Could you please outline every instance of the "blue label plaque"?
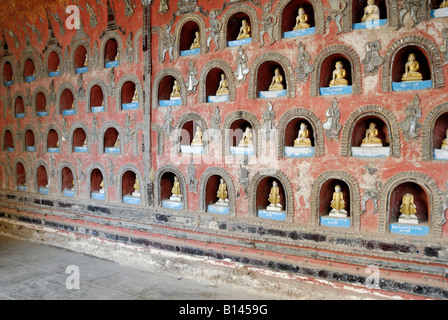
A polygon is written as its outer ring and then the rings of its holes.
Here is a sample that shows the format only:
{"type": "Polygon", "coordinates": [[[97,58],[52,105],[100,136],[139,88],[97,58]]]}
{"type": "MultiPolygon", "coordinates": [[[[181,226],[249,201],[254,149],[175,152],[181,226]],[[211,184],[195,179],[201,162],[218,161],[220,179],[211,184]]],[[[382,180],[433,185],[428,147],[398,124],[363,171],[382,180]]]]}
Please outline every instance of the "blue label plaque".
{"type": "Polygon", "coordinates": [[[80,67],[82,68],[77,68],[76,70],[76,74],[80,74],[88,72],[88,67],[80,67]]]}
{"type": "Polygon", "coordinates": [[[195,55],[200,53],[200,49],[198,48],[194,49],[185,50],[181,51],[180,55],[182,56],[186,56],[195,55]]]}
{"type": "Polygon", "coordinates": [[[130,103],[122,104],[122,110],[128,110],[137,109],[138,107],[138,102],[134,102],[130,103]]]}
{"type": "Polygon", "coordinates": [[[182,210],[183,208],[183,203],[181,202],[172,201],[168,200],[163,200],[162,203],[162,207],[171,209],[176,210],[182,210]]]}
{"type": "Polygon", "coordinates": [[[341,228],[349,228],[350,226],[350,218],[340,218],[327,216],[323,216],[321,217],[320,218],[320,224],[324,226],[338,227],[341,228]]]}
{"type": "Polygon", "coordinates": [[[117,67],[119,65],[119,61],[117,60],[113,61],[111,61],[106,63],[105,66],[107,68],[117,67]]]}
{"type": "Polygon", "coordinates": [[[282,211],[272,211],[260,209],[259,211],[258,209],[258,217],[265,219],[280,221],[284,221],[286,217],[286,212],[282,211]]]}
{"type": "Polygon", "coordinates": [[[229,212],[229,208],[228,206],[212,205],[208,205],[207,208],[207,212],[211,213],[220,214],[228,214],[229,212]]]}
{"type": "Polygon", "coordinates": [[[283,38],[291,38],[303,36],[313,34],[315,33],[315,27],[312,27],[308,28],[299,30],[289,31],[283,33],[283,38]]]}

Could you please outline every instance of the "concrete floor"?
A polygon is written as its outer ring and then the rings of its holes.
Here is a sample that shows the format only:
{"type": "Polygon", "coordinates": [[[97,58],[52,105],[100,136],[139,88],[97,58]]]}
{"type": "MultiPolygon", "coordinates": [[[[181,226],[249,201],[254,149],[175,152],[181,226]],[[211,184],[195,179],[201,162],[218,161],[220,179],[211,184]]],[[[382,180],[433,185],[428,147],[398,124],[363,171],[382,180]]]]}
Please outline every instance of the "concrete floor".
{"type": "Polygon", "coordinates": [[[186,279],[137,270],[130,267],[53,247],[42,245],[27,241],[0,236],[0,300],[99,300],[198,300],[254,300],[266,298],[233,289],[221,287],[186,279]],[[70,270],[66,274],[66,268],[73,265],[79,267],[79,289],[68,289],[66,283],[68,278],[69,287],[76,283],[73,279],[76,275],[76,271],[70,270]]]}

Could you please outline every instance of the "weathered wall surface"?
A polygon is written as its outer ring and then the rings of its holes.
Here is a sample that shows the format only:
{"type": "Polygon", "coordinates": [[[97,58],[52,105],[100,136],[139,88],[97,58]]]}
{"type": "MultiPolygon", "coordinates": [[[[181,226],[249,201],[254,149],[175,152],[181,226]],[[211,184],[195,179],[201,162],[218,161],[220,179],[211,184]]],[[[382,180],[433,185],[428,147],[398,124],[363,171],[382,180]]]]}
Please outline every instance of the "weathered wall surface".
{"type": "MultiPolygon", "coordinates": [[[[45,227],[58,233],[69,231],[89,242],[96,238],[112,241],[97,254],[104,257],[113,243],[124,243],[174,254],[179,253],[252,266],[272,271],[360,286],[366,286],[366,267],[379,266],[382,280],[379,292],[447,299],[446,274],[448,226],[445,222],[446,184],[446,161],[434,159],[434,149],[439,149],[447,127],[446,59],[445,17],[431,19],[431,11],[440,4],[423,2],[415,8],[415,18],[407,10],[408,1],[377,1],[386,22],[382,27],[353,30],[363,6],[354,1],[280,0],[268,2],[249,1],[211,2],[170,2],[166,8],[158,0],[151,4],[127,2],[79,2],[82,26],[79,30],[68,30],[64,25],[67,15],[61,2],[50,2],[46,10],[30,2],[26,9],[28,26],[16,27],[12,9],[4,19],[0,70],[1,137],[0,169],[2,218],[3,226],[19,224],[45,227]],[[391,233],[390,228],[399,209],[399,193],[414,192],[428,233],[423,236],[391,233]],[[349,228],[322,226],[319,219],[326,213],[328,200],[335,182],[344,183],[349,201],[349,228]],[[351,148],[365,135],[365,122],[374,121],[382,125],[382,136],[389,146],[392,155],[378,158],[354,157],[351,148]],[[423,90],[394,91],[391,84],[403,75],[407,54],[417,51],[421,70],[430,87],[423,90]],[[312,134],[315,156],[306,158],[287,158],[283,149],[297,133],[292,121],[308,121],[312,134]],[[256,156],[230,156],[229,131],[244,120],[253,125],[256,156]],[[259,195],[270,188],[265,177],[280,181],[285,220],[277,221],[258,217],[257,211],[267,203],[259,195]],[[321,95],[319,89],[327,83],[336,61],[343,59],[353,93],[341,95],[321,95]],[[222,215],[207,212],[207,206],[216,191],[211,176],[224,177],[229,190],[230,214],[222,215]],[[179,133],[182,128],[192,130],[198,123],[204,133],[204,155],[181,154],[179,133]],[[299,6],[306,7],[316,33],[292,38],[282,37],[299,6]],[[278,98],[258,99],[259,91],[268,87],[276,66],[282,70],[286,95],[278,98]],[[173,210],[161,206],[172,188],[165,177],[180,177],[184,210],[173,210]],[[227,42],[243,17],[251,21],[252,43],[229,47],[227,42]],[[225,73],[229,84],[229,101],[208,104],[207,97],[216,90],[220,73],[225,73]],[[169,107],[159,107],[160,100],[168,99],[175,79],[180,83],[181,105],[169,107]],[[106,154],[103,148],[115,137],[108,135],[108,128],[115,128],[120,137],[120,154],[106,154]],[[134,175],[140,180],[141,204],[125,204],[122,197],[133,191],[134,175]],[[61,115],[66,87],[73,92],[75,115],[61,115]],[[78,127],[86,132],[87,153],[72,150],[78,127]],[[198,54],[186,56],[180,55],[194,39],[194,31],[200,31],[200,49],[198,54]],[[92,200],[91,191],[100,183],[96,171],[101,171],[106,200],[92,200]],[[46,152],[50,128],[58,133],[59,152],[46,152]],[[76,68],[83,55],[76,50],[84,45],[88,60],[88,72],[77,75],[76,68]],[[73,174],[75,197],[62,194],[68,180],[64,168],[69,168],[73,174]],[[328,112],[337,108],[340,115],[335,131],[327,130],[328,112]],[[36,108],[41,91],[46,98],[47,116],[38,116],[36,108]],[[122,106],[137,90],[138,109],[122,110],[122,106]],[[239,80],[240,48],[245,51],[247,74],[239,80]],[[35,152],[25,151],[27,130],[34,131],[35,152]],[[45,175],[37,174],[43,166],[48,180],[48,195],[37,192],[45,175]],[[119,65],[108,69],[104,66],[117,47],[119,65]],[[54,64],[55,53],[59,58],[60,76],[47,75],[54,64]],[[28,60],[34,61],[36,81],[25,82],[30,68],[28,60]],[[101,100],[97,93],[102,91],[104,112],[95,113],[90,109],[101,100]],[[8,130],[12,135],[13,151],[5,150],[8,145],[8,130]],[[21,106],[19,97],[23,99],[24,117],[15,117],[21,106]],[[216,46],[212,30],[217,25],[216,46]],[[406,13],[400,28],[400,12],[406,13]],[[267,114],[269,103],[275,115],[267,114]],[[26,185],[26,191],[17,190],[19,185],[26,185]],[[415,115],[416,125],[408,118],[415,115]]],[[[8,227],[1,231],[27,237],[8,227]]]]}

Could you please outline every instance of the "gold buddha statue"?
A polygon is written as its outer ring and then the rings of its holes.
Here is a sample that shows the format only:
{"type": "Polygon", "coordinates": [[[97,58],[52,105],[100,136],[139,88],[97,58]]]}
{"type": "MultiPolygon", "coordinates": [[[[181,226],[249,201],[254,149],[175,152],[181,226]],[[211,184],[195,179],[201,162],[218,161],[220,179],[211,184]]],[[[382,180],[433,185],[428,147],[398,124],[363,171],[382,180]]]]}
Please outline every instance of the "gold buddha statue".
{"type": "Polygon", "coordinates": [[[448,0],[442,0],[444,1],[440,4],[439,8],[444,8],[448,7],[448,0]]]}
{"type": "Polygon", "coordinates": [[[419,81],[423,80],[422,73],[418,72],[419,68],[419,64],[414,53],[410,53],[412,54],[409,54],[407,63],[405,65],[405,72],[402,77],[402,81],[419,81]]]}
{"type": "Polygon", "coordinates": [[[97,191],[100,193],[104,193],[104,180],[102,180],[100,184],[100,189],[97,191]]]}
{"type": "Polygon", "coordinates": [[[223,178],[220,178],[220,183],[218,188],[217,195],[218,199],[219,199],[217,203],[220,204],[226,203],[229,201],[228,198],[227,186],[223,178]]]}
{"type": "Polygon", "coordinates": [[[133,188],[134,188],[134,192],[131,194],[134,196],[140,196],[140,189],[139,180],[136,176],[135,181],[133,188]]]}
{"type": "Polygon", "coordinates": [[[180,88],[180,87],[177,80],[174,80],[173,88],[171,94],[170,93],[170,98],[179,98],[181,97],[180,88]]]}
{"type": "Polygon", "coordinates": [[[83,143],[83,147],[86,147],[87,145],[87,138],[86,138],[83,143]]]}
{"type": "Polygon", "coordinates": [[[283,76],[280,73],[280,71],[277,67],[275,70],[275,74],[269,87],[269,91],[283,90],[284,88],[283,83],[282,85],[283,80],[283,76]]]}
{"type": "Polygon", "coordinates": [[[298,137],[294,142],[294,147],[311,147],[311,140],[309,137],[309,131],[305,123],[301,123],[299,132],[298,137]]]}
{"type": "Polygon", "coordinates": [[[196,132],[194,138],[191,143],[191,145],[203,145],[202,135],[203,137],[202,131],[200,126],[197,126],[196,128],[196,132]]]}
{"type": "Polygon", "coordinates": [[[345,203],[344,198],[343,200],[344,195],[341,189],[340,185],[336,185],[335,188],[330,206],[333,209],[330,211],[330,215],[333,214],[339,214],[341,213],[345,215],[347,213],[345,209],[345,203]]]}
{"type": "Polygon", "coordinates": [[[75,183],[74,178],[72,181],[72,185],[70,189],[71,190],[75,190],[75,183]]]}
{"type": "Polygon", "coordinates": [[[379,7],[375,5],[375,0],[367,0],[367,5],[364,9],[364,14],[362,18],[361,17],[361,22],[367,22],[377,20],[381,19],[380,18],[380,12],[379,7]]]}
{"type": "Polygon", "coordinates": [[[132,98],[131,102],[138,102],[138,92],[137,87],[134,92],[134,94],[132,98]]]}
{"type": "Polygon", "coordinates": [[[118,136],[116,141],[113,147],[116,148],[120,148],[120,140],[119,136],[118,136]]]}
{"type": "Polygon", "coordinates": [[[83,66],[84,67],[88,67],[88,57],[86,56],[83,66]]]}
{"type": "Polygon", "coordinates": [[[337,61],[335,65],[335,69],[332,74],[332,79],[330,82],[330,87],[341,86],[348,86],[348,82],[345,78],[346,76],[346,72],[341,61],[337,61]]]}
{"type": "Polygon", "coordinates": [[[172,197],[179,198],[181,197],[181,193],[180,184],[179,180],[177,176],[175,176],[174,179],[173,186],[171,191],[172,195],[172,197]]]}
{"type": "Polygon", "coordinates": [[[269,204],[268,209],[273,207],[276,208],[280,208],[282,207],[280,203],[280,189],[278,185],[277,181],[273,181],[268,200],[270,202],[270,206],[269,204]]]}
{"type": "Polygon", "coordinates": [[[225,95],[229,94],[228,83],[228,82],[224,73],[222,74],[221,75],[221,80],[220,80],[218,89],[216,93],[216,95],[225,95]]]}
{"type": "Polygon", "coordinates": [[[199,31],[196,31],[195,34],[195,38],[193,42],[190,47],[190,49],[195,49],[200,48],[200,35],[199,31]]]}
{"type": "Polygon", "coordinates": [[[400,207],[400,212],[402,215],[398,218],[414,219],[418,219],[415,215],[417,211],[416,209],[416,205],[414,203],[414,196],[411,194],[407,193],[403,195],[402,199],[402,203],[400,207]]]}
{"type": "Polygon", "coordinates": [[[448,149],[448,128],[446,131],[445,138],[442,143],[441,149],[448,149]]]}
{"type": "Polygon", "coordinates": [[[244,132],[242,140],[239,142],[239,146],[242,147],[251,146],[253,145],[251,128],[248,126],[247,128],[246,126],[245,132],[244,132]]]}
{"type": "Polygon", "coordinates": [[[368,129],[366,130],[365,137],[362,141],[361,146],[362,147],[367,147],[378,146],[382,147],[382,141],[378,136],[378,130],[376,127],[375,123],[371,122],[368,129]]]}
{"type": "Polygon", "coordinates": [[[308,19],[308,16],[303,8],[299,8],[298,11],[298,15],[296,18],[296,24],[294,28],[293,27],[293,31],[305,29],[310,27],[311,26],[307,23],[308,19]]]}
{"type": "Polygon", "coordinates": [[[251,29],[249,25],[248,24],[246,19],[242,20],[242,25],[240,29],[239,33],[236,40],[240,40],[249,38],[252,36],[250,35],[251,29]]]}

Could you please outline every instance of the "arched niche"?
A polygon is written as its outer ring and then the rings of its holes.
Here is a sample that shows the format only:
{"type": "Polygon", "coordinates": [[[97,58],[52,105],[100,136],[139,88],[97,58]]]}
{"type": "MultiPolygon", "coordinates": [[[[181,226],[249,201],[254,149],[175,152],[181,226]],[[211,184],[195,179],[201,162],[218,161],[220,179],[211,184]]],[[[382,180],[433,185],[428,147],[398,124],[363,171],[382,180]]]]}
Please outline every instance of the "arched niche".
{"type": "Polygon", "coordinates": [[[168,75],[161,79],[159,84],[158,91],[158,98],[159,106],[173,106],[182,104],[182,99],[181,101],[183,87],[180,87],[178,79],[175,76],[168,75]],[[176,98],[171,96],[174,91],[175,84],[179,88],[179,92],[181,96],[176,98]]]}
{"type": "Polygon", "coordinates": [[[35,78],[33,79],[32,77],[36,75],[36,67],[34,62],[33,59],[29,58],[27,59],[26,59],[24,63],[23,72],[24,78],[26,82],[30,82],[35,80],[35,78]]]}
{"type": "Polygon", "coordinates": [[[89,145],[86,132],[83,128],[75,128],[72,134],[72,152],[81,152],[83,153],[88,152],[88,145],[89,145]]]}
{"type": "Polygon", "coordinates": [[[287,96],[291,98],[295,96],[295,86],[294,71],[290,62],[285,56],[275,52],[270,52],[262,55],[255,59],[255,60],[251,69],[255,71],[249,74],[249,82],[248,95],[250,99],[255,99],[259,97],[259,91],[268,91],[270,85],[275,74],[275,69],[278,68],[283,76],[283,85],[285,90],[287,90],[287,96]]]}
{"type": "Polygon", "coordinates": [[[174,145],[174,149],[178,152],[187,153],[208,153],[208,145],[209,143],[207,133],[208,135],[208,128],[206,122],[199,114],[193,113],[187,113],[180,117],[175,127],[175,134],[177,134],[177,139],[178,143],[174,145]],[[202,146],[193,146],[192,141],[196,134],[197,127],[199,127],[202,132],[202,139],[203,143],[202,146]]]}
{"type": "MultiPolygon", "coordinates": [[[[288,86],[286,79],[287,79],[285,72],[282,67],[278,62],[272,61],[266,61],[261,63],[258,69],[257,75],[257,79],[256,83],[257,85],[257,97],[263,98],[260,96],[260,92],[265,92],[269,91],[273,78],[276,74],[277,69],[280,76],[281,75],[283,80],[281,84],[283,85],[283,89],[286,90],[288,86]]],[[[276,92],[280,92],[277,89],[276,92]]]]}
{"type": "Polygon", "coordinates": [[[135,109],[139,108],[142,104],[142,97],[143,95],[141,86],[137,78],[131,77],[128,76],[126,79],[122,79],[118,85],[120,89],[119,94],[120,99],[117,99],[118,107],[117,105],[117,110],[126,110],[135,109]]]}
{"type": "Polygon", "coordinates": [[[92,112],[101,112],[106,111],[106,105],[107,97],[105,97],[103,89],[99,84],[94,84],[90,89],[88,92],[89,96],[88,107],[89,105],[89,111],[92,112]]]}
{"type": "MultiPolygon", "coordinates": [[[[353,1],[352,2],[352,19],[353,23],[360,23],[364,14],[364,10],[367,5],[367,0],[365,0],[359,1],[355,0],[353,1]]],[[[379,8],[380,14],[380,19],[388,19],[388,15],[387,0],[375,0],[375,5],[379,8]]]]}
{"type": "Polygon", "coordinates": [[[174,54],[174,58],[177,58],[178,56],[195,54],[200,53],[205,53],[206,45],[206,27],[202,17],[194,13],[188,13],[181,18],[177,24],[175,31],[176,39],[180,39],[176,43],[176,48],[174,54]],[[196,32],[200,33],[199,34],[199,43],[200,47],[199,50],[189,51],[196,37],[196,32]]]}
{"type": "Polygon", "coordinates": [[[17,96],[15,100],[14,107],[14,113],[16,118],[23,118],[25,115],[25,105],[22,96],[17,96]]]}
{"type": "Polygon", "coordinates": [[[422,142],[423,152],[422,156],[423,160],[427,161],[432,160],[445,160],[445,151],[439,151],[441,148],[443,140],[446,138],[446,132],[448,128],[448,104],[444,103],[435,107],[430,111],[425,119],[423,126],[422,142]],[[439,154],[434,154],[436,153],[442,152],[439,154]]]}
{"type": "Polygon", "coordinates": [[[105,67],[108,67],[108,63],[115,61],[119,61],[119,46],[117,41],[115,38],[111,37],[105,42],[103,56],[105,67]]]}
{"type": "Polygon", "coordinates": [[[444,218],[444,210],[442,210],[442,205],[437,184],[433,179],[424,173],[409,171],[405,171],[392,176],[384,185],[379,196],[380,206],[380,215],[378,221],[378,231],[381,233],[390,233],[392,229],[391,222],[393,225],[397,214],[397,208],[401,207],[402,195],[405,193],[410,193],[414,195],[414,202],[418,201],[416,205],[418,212],[421,211],[420,215],[426,215],[428,218],[426,225],[423,223],[418,225],[422,227],[427,227],[427,235],[431,237],[440,238],[442,233],[442,221],[444,218]]]}
{"type": "Polygon", "coordinates": [[[336,63],[342,62],[343,68],[345,69],[346,73],[345,79],[348,81],[348,85],[351,86],[354,81],[352,73],[353,68],[352,68],[350,60],[348,59],[346,55],[339,53],[335,53],[335,54],[328,56],[322,63],[321,67],[321,71],[319,79],[319,88],[329,87],[333,76],[333,72],[335,68],[336,63]]]}
{"type": "Polygon", "coordinates": [[[210,96],[215,96],[217,91],[219,87],[219,83],[221,80],[221,76],[223,73],[226,79],[227,79],[229,92],[228,101],[235,101],[236,97],[236,90],[235,79],[232,70],[228,64],[224,61],[219,59],[214,59],[207,62],[201,71],[199,79],[199,83],[198,102],[201,103],[207,102],[207,98],[210,96]]]}
{"type": "Polygon", "coordinates": [[[41,91],[40,91],[36,93],[35,98],[34,105],[35,103],[35,113],[39,116],[46,116],[47,114],[47,99],[45,94],[41,91]]]}
{"type": "Polygon", "coordinates": [[[397,121],[393,112],[383,107],[372,105],[359,108],[352,113],[344,126],[342,134],[341,153],[342,156],[352,156],[352,146],[358,147],[365,135],[365,131],[371,120],[375,123],[380,134],[383,142],[383,146],[388,146],[390,149],[390,155],[394,157],[400,157],[400,135],[397,121]]]}
{"type": "Polygon", "coordinates": [[[285,32],[293,31],[296,24],[296,19],[298,15],[299,8],[304,8],[305,13],[308,17],[308,21],[306,23],[310,25],[310,28],[316,27],[316,14],[313,5],[311,1],[303,0],[292,0],[284,6],[283,10],[281,14],[281,19],[278,23],[281,31],[279,38],[280,39],[285,32]]]}
{"type": "Polygon", "coordinates": [[[332,210],[331,203],[333,199],[333,195],[336,186],[340,186],[341,190],[343,194],[343,198],[345,205],[345,209],[347,212],[347,217],[350,218],[351,214],[350,210],[351,208],[350,189],[348,184],[344,181],[340,179],[335,178],[331,178],[324,182],[321,186],[319,194],[319,217],[328,216],[331,210],[332,210]]]}
{"type": "Polygon", "coordinates": [[[254,8],[245,4],[236,4],[231,7],[223,13],[221,20],[223,24],[221,30],[220,39],[220,43],[219,47],[224,48],[228,47],[228,41],[234,41],[237,37],[242,24],[242,20],[246,19],[247,22],[251,29],[251,33],[252,43],[255,43],[259,41],[259,27],[257,22],[258,18],[258,14],[254,8]]]}
{"type": "MultiPolygon", "coordinates": [[[[207,98],[213,96],[219,96],[217,92],[220,86],[220,82],[222,81],[224,77],[227,79],[227,75],[226,74],[221,68],[217,67],[211,69],[208,73],[206,77],[205,84],[205,93],[207,98]]],[[[208,102],[213,102],[209,100],[208,102]]]]}
{"type": "Polygon", "coordinates": [[[76,104],[75,97],[72,90],[67,87],[62,89],[61,94],[60,92],[58,103],[61,116],[62,115],[72,115],[76,113],[76,104]]]}
{"type": "Polygon", "coordinates": [[[13,68],[10,62],[8,61],[6,61],[3,66],[2,75],[3,73],[3,84],[6,86],[8,86],[12,84],[14,75],[13,68]]]}
{"type": "MultiPolygon", "coordinates": [[[[335,45],[326,48],[321,51],[316,58],[313,65],[315,71],[311,75],[311,82],[310,87],[312,96],[316,96],[321,95],[321,88],[328,88],[331,80],[332,80],[332,74],[335,69],[336,62],[340,60],[343,64],[343,67],[346,71],[346,78],[350,87],[351,84],[351,94],[362,94],[362,79],[360,67],[361,63],[357,54],[353,49],[343,45],[335,45]]],[[[348,89],[349,87],[338,87],[348,89]]],[[[334,94],[331,91],[330,94],[334,94]]]]}
{"type": "Polygon", "coordinates": [[[315,33],[320,34],[324,33],[324,8],[321,0],[280,0],[275,9],[275,14],[279,19],[277,23],[274,27],[274,34],[277,39],[281,39],[285,32],[292,31],[296,23],[296,17],[297,17],[299,8],[303,8],[308,17],[308,24],[310,24],[310,28],[315,28],[315,33]]]}
{"type": "Polygon", "coordinates": [[[221,168],[211,167],[206,170],[202,175],[199,185],[200,205],[200,211],[204,212],[235,215],[236,209],[235,188],[231,177],[226,170],[221,168]],[[227,189],[228,201],[227,205],[221,208],[217,207],[208,207],[209,205],[213,205],[219,200],[217,194],[219,187],[221,178],[226,185],[227,189]],[[215,210],[217,209],[221,209],[224,208],[223,210],[215,210]],[[207,210],[211,209],[211,211],[207,210]]]}
{"type": "Polygon", "coordinates": [[[405,64],[407,63],[409,54],[415,54],[416,59],[420,66],[419,72],[422,74],[423,80],[431,80],[431,67],[429,61],[429,56],[427,52],[421,47],[414,45],[409,45],[398,50],[394,58],[392,66],[392,82],[402,82],[402,77],[405,72],[405,64]]]}
{"type": "Polygon", "coordinates": [[[61,187],[60,192],[66,196],[71,197],[75,197],[76,195],[76,181],[75,176],[71,168],[67,166],[63,166],[61,170],[61,187]]]}
{"type": "Polygon", "coordinates": [[[136,191],[136,187],[138,186],[142,187],[143,186],[141,177],[137,173],[135,170],[128,169],[130,170],[124,170],[121,176],[121,183],[119,195],[121,201],[125,203],[134,204],[142,204],[142,199],[141,195],[143,194],[143,189],[137,190],[136,191]],[[137,181],[139,182],[138,185],[137,181]]]}
{"type": "Polygon", "coordinates": [[[324,153],[324,140],[323,135],[324,135],[321,123],[317,116],[306,108],[295,108],[285,113],[280,120],[278,127],[279,131],[278,154],[278,158],[285,156],[285,147],[293,147],[295,139],[297,139],[301,123],[305,123],[307,127],[314,151],[314,156],[322,156],[324,153]]]}
{"type": "Polygon", "coordinates": [[[17,162],[16,165],[16,185],[18,190],[22,191],[26,191],[26,184],[27,186],[26,172],[24,164],[21,162],[17,162]]]}
{"type": "Polygon", "coordinates": [[[60,65],[61,63],[59,54],[55,51],[51,51],[48,56],[47,65],[47,70],[49,75],[58,71],[60,71],[60,65]]]}
{"type": "MultiPolygon", "coordinates": [[[[279,188],[280,199],[280,203],[282,206],[282,214],[274,220],[289,222],[289,223],[293,221],[294,198],[291,184],[287,177],[283,172],[272,169],[265,169],[255,174],[251,181],[248,191],[249,201],[249,213],[255,217],[259,216],[260,210],[265,210],[268,205],[270,204],[268,200],[271,189],[275,180],[279,188]]],[[[268,216],[264,218],[270,219],[268,216]]]]}
{"type": "Polygon", "coordinates": [[[57,132],[55,129],[51,129],[48,131],[47,138],[47,151],[50,152],[59,152],[59,137],[57,132]]]}
{"type": "Polygon", "coordinates": [[[419,72],[422,73],[423,79],[431,80],[430,87],[426,81],[421,83],[425,84],[425,88],[444,88],[444,77],[442,67],[443,62],[437,45],[428,39],[420,36],[413,36],[406,36],[394,42],[389,48],[384,58],[383,68],[381,82],[383,92],[393,91],[394,82],[401,82],[401,78],[405,71],[404,67],[407,61],[409,53],[415,53],[417,62],[419,62],[420,66],[419,72]]]}
{"type": "Polygon", "coordinates": [[[47,171],[46,167],[44,165],[40,165],[37,167],[36,174],[36,180],[37,186],[39,193],[48,193],[49,183],[47,171]]]}
{"type": "Polygon", "coordinates": [[[3,150],[6,151],[13,151],[14,149],[14,143],[13,136],[10,130],[6,130],[5,132],[4,130],[3,141],[3,150]]]}
{"type": "Polygon", "coordinates": [[[359,187],[357,182],[352,175],[344,171],[329,171],[321,174],[317,177],[313,184],[310,196],[311,216],[310,222],[312,226],[320,226],[324,222],[322,217],[326,218],[328,213],[332,210],[330,205],[336,185],[339,185],[344,195],[345,209],[348,214],[347,220],[342,221],[337,225],[341,227],[336,229],[351,232],[360,230],[360,204],[359,187]]]}
{"type": "Polygon", "coordinates": [[[224,134],[222,135],[223,143],[223,155],[231,155],[232,153],[231,148],[239,146],[239,143],[243,137],[245,129],[249,127],[252,133],[253,149],[253,155],[259,155],[260,149],[258,146],[259,139],[258,138],[259,126],[257,118],[252,114],[248,112],[244,111],[235,111],[227,116],[224,122],[223,126],[223,130],[224,134]]]}
{"type": "Polygon", "coordinates": [[[102,152],[107,153],[116,153],[121,154],[122,152],[122,139],[120,139],[120,134],[118,130],[114,127],[110,126],[106,128],[105,127],[103,138],[103,148],[102,152]]]}
{"type": "Polygon", "coordinates": [[[270,193],[273,186],[274,182],[276,182],[279,189],[280,204],[283,211],[284,207],[285,209],[286,203],[285,191],[281,182],[279,182],[276,178],[271,176],[267,176],[262,178],[258,183],[256,188],[255,207],[258,213],[259,218],[260,216],[260,210],[265,210],[271,204],[268,199],[269,199],[270,193]]]}
{"type": "Polygon", "coordinates": [[[89,67],[88,54],[88,52],[85,46],[80,44],[81,45],[78,45],[74,51],[73,58],[73,62],[76,74],[77,73],[82,73],[88,70],[83,70],[84,67],[89,67]]]}
{"type": "Polygon", "coordinates": [[[398,219],[401,214],[400,209],[402,203],[402,199],[405,194],[411,194],[414,198],[414,202],[417,211],[416,215],[419,221],[427,222],[430,218],[430,210],[429,197],[426,191],[423,187],[418,184],[414,182],[403,182],[394,187],[390,194],[389,207],[389,224],[398,222],[398,219]]]}
{"type": "Polygon", "coordinates": [[[90,177],[90,197],[97,200],[104,200],[106,199],[105,194],[105,183],[102,171],[97,168],[93,168],[95,169],[91,170],[90,177]]]}
{"type": "Polygon", "coordinates": [[[34,132],[30,129],[29,129],[25,131],[24,142],[25,150],[31,152],[37,151],[36,150],[35,141],[35,137],[34,132]]]}
{"type": "Polygon", "coordinates": [[[172,194],[172,190],[174,183],[174,177],[177,177],[180,183],[181,199],[181,203],[183,210],[187,210],[187,188],[185,179],[183,175],[179,169],[172,165],[168,164],[161,167],[157,170],[155,175],[154,190],[154,202],[155,206],[162,207],[164,201],[169,200],[172,194]]]}

